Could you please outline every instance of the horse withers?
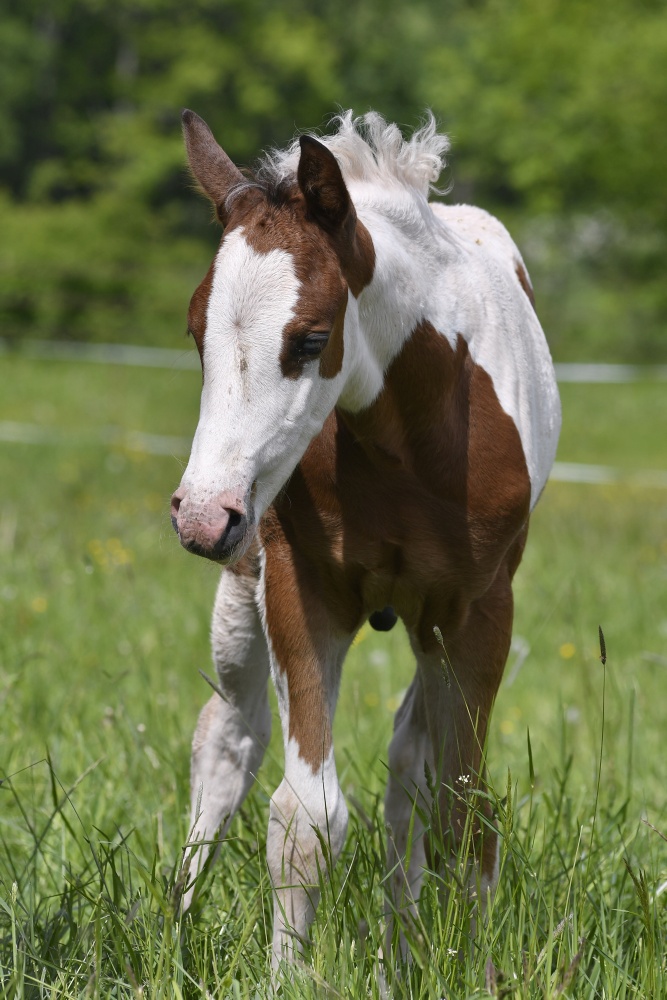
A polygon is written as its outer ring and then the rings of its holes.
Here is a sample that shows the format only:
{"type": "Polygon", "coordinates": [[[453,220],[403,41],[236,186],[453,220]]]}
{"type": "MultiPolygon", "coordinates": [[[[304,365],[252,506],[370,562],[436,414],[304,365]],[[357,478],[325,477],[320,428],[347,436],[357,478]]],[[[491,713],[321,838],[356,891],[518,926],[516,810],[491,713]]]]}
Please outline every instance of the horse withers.
{"type": "MultiPolygon", "coordinates": [[[[502,225],[479,208],[428,203],[429,188],[439,178],[448,144],[431,119],[407,141],[378,115],[339,117],[336,133],[319,139],[305,134],[287,150],[267,155],[253,176],[240,173],[196,114],[184,111],[183,126],[190,167],[225,228],[219,250],[190,303],[189,327],[200,353],[203,375],[200,416],[188,465],[172,501],[172,521],[183,546],[224,566],[213,610],[212,641],[218,689],[201,713],[193,741],[191,775],[193,852],[183,906],[189,908],[212,842],[219,844],[257,774],[271,732],[267,688],[270,674],[277,692],[285,748],[285,776],[271,799],[266,855],[275,893],[273,963],[292,956],[309,933],[322,875],[344,847],[348,818],[333,754],[332,727],[343,659],[364,621],[388,628],[396,614],[404,621],[417,664],[414,678],[396,715],[385,804],[392,913],[409,922],[427,861],[422,831],[432,814],[451,852],[459,849],[466,825],[465,796],[455,792],[484,785],[484,737],[510,645],[513,613],[512,578],[522,556],[530,514],[547,480],[558,441],[560,409],[551,357],[533,306],[531,286],[520,254],[502,225]]],[[[477,821],[470,838],[472,876],[484,897],[498,875],[497,836],[490,816],[477,821]]]]}

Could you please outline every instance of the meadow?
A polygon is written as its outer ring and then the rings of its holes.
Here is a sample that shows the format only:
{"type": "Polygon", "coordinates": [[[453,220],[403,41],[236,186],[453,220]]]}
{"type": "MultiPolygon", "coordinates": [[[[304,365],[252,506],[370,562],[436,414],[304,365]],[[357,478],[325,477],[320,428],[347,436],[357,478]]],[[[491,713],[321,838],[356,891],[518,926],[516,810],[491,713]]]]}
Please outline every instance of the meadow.
{"type": "MultiPolygon", "coordinates": [[[[269,958],[271,895],[263,854],[270,794],[280,779],[282,750],[278,722],[258,781],[233,826],[200,911],[180,922],[171,897],[188,834],[189,745],[198,710],[210,693],[198,670],[209,672],[208,621],[217,578],[217,568],[182,551],[169,523],[168,500],[181,472],[197,417],[200,378],[196,373],[6,358],[1,364],[0,428],[8,439],[0,442],[0,985],[5,998],[164,997],[262,998],[270,995],[269,958]],[[133,432],[174,437],[165,454],[151,454],[133,432]]],[[[413,670],[400,627],[383,637],[363,628],[346,664],[335,729],[337,761],[351,816],[347,846],[324,893],[303,963],[281,979],[284,997],[657,998],[667,996],[667,821],[665,741],[667,689],[667,491],[620,483],[610,486],[550,482],[534,516],[526,556],[516,578],[515,637],[489,737],[490,784],[502,840],[501,880],[486,921],[470,934],[471,906],[443,885],[458,872],[429,875],[421,900],[419,929],[410,934],[411,964],[401,971],[381,966],[384,858],[382,801],[392,717],[413,670]],[[601,663],[598,625],[605,631],[607,659],[601,663]]],[[[559,460],[612,465],[626,471],[664,469],[667,401],[664,385],[643,382],[621,386],[562,385],[564,421],[559,460]]]]}

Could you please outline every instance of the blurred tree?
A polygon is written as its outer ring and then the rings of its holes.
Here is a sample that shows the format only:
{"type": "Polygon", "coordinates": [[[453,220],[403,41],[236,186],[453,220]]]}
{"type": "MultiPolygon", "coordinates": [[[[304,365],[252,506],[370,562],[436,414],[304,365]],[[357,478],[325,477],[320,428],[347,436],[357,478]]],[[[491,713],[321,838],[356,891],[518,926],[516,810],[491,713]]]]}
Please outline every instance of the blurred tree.
{"type": "Polygon", "coordinates": [[[188,296],[205,268],[218,236],[207,207],[192,192],[185,173],[179,126],[179,108],[190,105],[206,118],[234,160],[248,165],[264,147],[285,143],[298,128],[320,128],[339,106],[376,110],[412,127],[425,107],[432,105],[454,137],[453,198],[478,202],[505,219],[526,249],[545,322],[560,356],[667,357],[664,330],[667,302],[663,271],[667,225],[662,173],[667,141],[663,122],[667,98],[667,17],[662,0],[547,0],[507,4],[500,0],[361,0],[352,6],[329,0],[192,0],[187,6],[171,0],[52,0],[6,0],[0,12],[0,194],[3,240],[0,250],[0,333],[5,336],[50,336],[167,343],[182,326],[188,296]]]}
{"type": "Polygon", "coordinates": [[[499,0],[483,0],[468,6],[460,16],[467,44],[463,49],[448,44],[433,46],[428,54],[427,88],[433,101],[445,110],[460,138],[462,170],[495,201],[517,201],[531,211],[568,212],[575,208],[587,211],[597,207],[631,214],[651,202],[665,219],[667,212],[658,163],[667,157],[667,131],[660,125],[667,105],[667,19],[664,3],[636,4],[627,0],[610,0],[603,4],[589,0],[517,0],[511,6],[499,0]]]}
{"type": "Polygon", "coordinates": [[[557,353],[641,360],[667,359],[667,285],[663,278],[667,240],[667,203],[663,194],[662,164],[667,160],[667,131],[664,127],[667,89],[667,9],[660,0],[636,4],[630,0],[543,0],[538,4],[524,0],[508,5],[499,0],[480,0],[459,10],[457,38],[466,44],[441,43],[428,50],[425,89],[436,107],[442,108],[457,139],[456,175],[462,179],[465,196],[505,215],[528,250],[542,316],[557,353]]]}
{"type": "Polygon", "coordinates": [[[182,328],[188,296],[206,268],[218,229],[206,227],[211,212],[189,189],[180,134],[179,109],[190,104],[208,118],[240,163],[255,157],[264,144],[291,136],[298,121],[319,120],[336,84],[332,69],[335,55],[323,22],[296,4],[293,12],[256,0],[198,1],[186,7],[171,0],[142,0],[109,5],[99,0],[60,0],[44,15],[41,3],[11,1],[0,15],[0,44],[12,57],[0,74],[0,138],[4,138],[0,172],[4,237],[0,260],[0,327],[2,334],[166,342],[165,327],[182,328]]]}

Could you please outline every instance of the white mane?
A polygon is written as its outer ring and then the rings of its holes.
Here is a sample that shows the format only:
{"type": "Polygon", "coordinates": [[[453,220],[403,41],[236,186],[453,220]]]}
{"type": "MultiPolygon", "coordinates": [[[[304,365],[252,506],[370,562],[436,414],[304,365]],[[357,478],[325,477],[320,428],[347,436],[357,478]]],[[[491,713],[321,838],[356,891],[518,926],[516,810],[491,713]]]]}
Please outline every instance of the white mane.
{"type": "MultiPolygon", "coordinates": [[[[439,133],[434,116],[429,111],[423,126],[416,130],[408,140],[404,139],[397,125],[388,123],[375,111],[356,118],[350,109],[331,120],[338,126],[334,134],[321,136],[310,134],[329,148],[337,158],[346,182],[365,182],[385,184],[398,182],[414,189],[426,197],[437,181],[445,165],[450,144],[447,136],[439,133]]],[[[263,159],[258,171],[258,179],[275,184],[295,178],[300,154],[299,142],[296,138],[286,150],[271,150],[263,159]]]]}

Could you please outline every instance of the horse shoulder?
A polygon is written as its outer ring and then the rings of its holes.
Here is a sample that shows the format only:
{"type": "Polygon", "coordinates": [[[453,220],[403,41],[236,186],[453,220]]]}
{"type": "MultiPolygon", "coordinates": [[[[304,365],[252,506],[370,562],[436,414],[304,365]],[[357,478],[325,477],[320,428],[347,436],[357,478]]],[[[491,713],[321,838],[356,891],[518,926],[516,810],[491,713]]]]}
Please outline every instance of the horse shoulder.
{"type": "MultiPolygon", "coordinates": [[[[554,458],[560,426],[560,405],[552,361],[547,342],[535,309],[532,285],[519,250],[501,222],[483,209],[466,205],[451,206],[435,203],[431,207],[434,215],[463,249],[453,281],[461,290],[460,298],[463,303],[458,309],[462,331],[477,364],[489,374],[504,411],[510,415],[519,432],[531,480],[531,508],[535,504],[544,486],[554,458]]],[[[447,296],[439,306],[444,318],[448,315],[447,296]]]]}

